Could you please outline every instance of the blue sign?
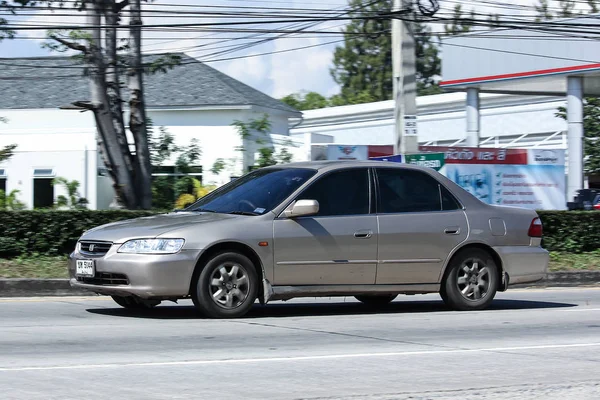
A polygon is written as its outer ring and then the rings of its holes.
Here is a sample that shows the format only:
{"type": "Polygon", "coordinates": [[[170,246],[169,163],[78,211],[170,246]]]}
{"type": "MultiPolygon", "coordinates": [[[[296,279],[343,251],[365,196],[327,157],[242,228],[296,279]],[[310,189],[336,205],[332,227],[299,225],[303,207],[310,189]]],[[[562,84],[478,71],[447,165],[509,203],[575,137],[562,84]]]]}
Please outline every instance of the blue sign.
{"type": "Polygon", "coordinates": [[[376,157],[371,157],[370,160],[379,161],[384,161],[391,162],[402,163],[402,155],[390,155],[392,156],[376,157]]]}

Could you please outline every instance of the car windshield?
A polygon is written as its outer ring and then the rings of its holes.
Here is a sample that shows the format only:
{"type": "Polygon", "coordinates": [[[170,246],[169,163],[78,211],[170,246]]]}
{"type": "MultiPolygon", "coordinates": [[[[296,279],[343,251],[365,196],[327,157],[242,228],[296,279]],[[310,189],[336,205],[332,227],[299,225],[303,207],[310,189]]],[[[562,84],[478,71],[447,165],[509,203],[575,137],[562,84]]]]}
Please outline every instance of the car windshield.
{"type": "Polygon", "coordinates": [[[311,169],[289,168],[281,169],[269,168],[254,171],[226,185],[201,199],[186,209],[188,211],[195,211],[253,215],[260,215],[270,211],[278,205],[315,174],[316,170],[311,169]]]}

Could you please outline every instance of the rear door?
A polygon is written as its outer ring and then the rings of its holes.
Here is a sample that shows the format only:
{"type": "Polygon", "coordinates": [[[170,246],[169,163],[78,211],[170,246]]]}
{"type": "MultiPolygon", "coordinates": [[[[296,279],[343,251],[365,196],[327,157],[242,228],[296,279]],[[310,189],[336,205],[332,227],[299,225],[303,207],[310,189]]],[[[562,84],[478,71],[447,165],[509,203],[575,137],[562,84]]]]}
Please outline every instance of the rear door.
{"type": "Polygon", "coordinates": [[[374,197],[368,168],[351,168],[342,170],[337,170],[320,177],[294,200],[318,200],[321,209],[317,215],[292,219],[279,218],[274,221],[274,254],[275,262],[274,285],[328,285],[351,284],[374,284],[377,265],[377,217],[371,210],[371,202],[374,197]]]}
{"type": "Polygon", "coordinates": [[[466,216],[461,206],[453,195],[432,176],[422,171],[412,169],[376,167],[377,191],[377,214],[379,229],[377,284],[402,284],[437,283],[445,261],[454,248],[468,237],[468,226],[466,216]]]}

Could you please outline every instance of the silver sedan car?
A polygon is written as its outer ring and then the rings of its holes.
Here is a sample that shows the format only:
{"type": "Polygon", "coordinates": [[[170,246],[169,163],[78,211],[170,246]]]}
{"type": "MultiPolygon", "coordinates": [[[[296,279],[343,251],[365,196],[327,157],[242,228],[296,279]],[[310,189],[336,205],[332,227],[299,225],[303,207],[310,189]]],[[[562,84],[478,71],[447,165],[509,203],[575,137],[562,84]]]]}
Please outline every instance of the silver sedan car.
{"type": "Polygon", "coordinates": [[[542,225],[536,212],[525,209],[486,205],[434,170],[410,165],[375,161],[333,161],[290,164],[259,169],[225,185],[181,211],[109,224],[92,229],[83,234],[69,260],[71,285],[111,297],[124,308],[151,308],[163,301],[191,298],[198,310],[211,318],[243,317],[257,300],[261,303],[298,297],[353,296],[370,306],[383,306],[402,294],[439,293],[448,306],[456,310],[479,310],[487,307],[498,291],[505,291],[509,285],[541,280],[546,273],[550,255],[541,247],[542,225]]]}

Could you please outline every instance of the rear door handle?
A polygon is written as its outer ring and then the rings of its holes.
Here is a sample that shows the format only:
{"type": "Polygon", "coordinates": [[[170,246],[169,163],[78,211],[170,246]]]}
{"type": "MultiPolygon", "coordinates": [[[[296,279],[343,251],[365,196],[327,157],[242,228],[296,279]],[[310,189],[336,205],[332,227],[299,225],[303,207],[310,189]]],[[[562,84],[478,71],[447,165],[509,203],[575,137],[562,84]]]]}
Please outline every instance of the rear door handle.
{"type": "Polygon", "coordinates": [[[452,235],[456,235],[460,234],[460,228],[458,227],[448,227],[450,228],[446,228],[444,232],[446,234],[452,235]]]}
{"type": "Polygon", "coordinates": [[[356,238],[363,239],[367,239],[372,237],[373,233],[373,231],[369,230],[360,230],[362,231],[357,231],[354,233],[354,237],[356,238]]]}

